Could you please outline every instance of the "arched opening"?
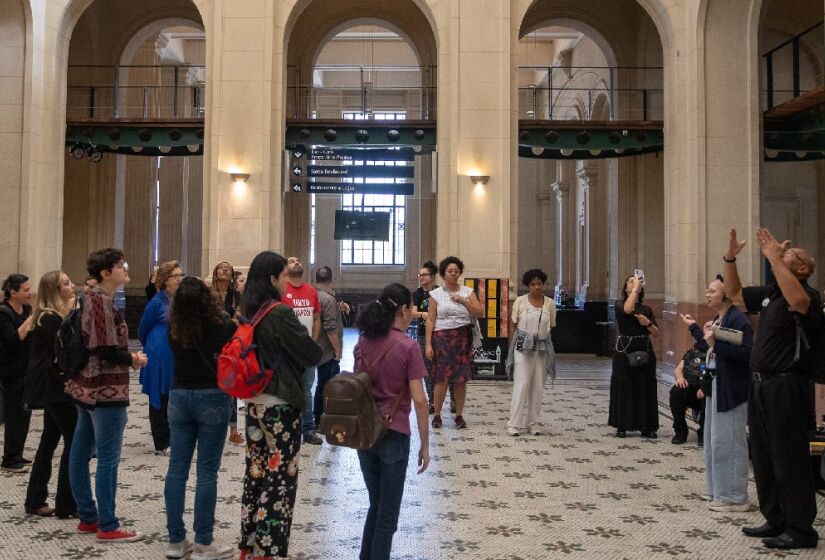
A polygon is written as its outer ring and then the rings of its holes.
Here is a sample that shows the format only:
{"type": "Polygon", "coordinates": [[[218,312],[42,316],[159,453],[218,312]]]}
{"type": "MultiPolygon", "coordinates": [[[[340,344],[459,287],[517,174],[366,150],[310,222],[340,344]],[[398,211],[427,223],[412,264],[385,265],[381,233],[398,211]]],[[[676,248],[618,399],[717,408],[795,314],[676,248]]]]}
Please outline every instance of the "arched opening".
{"type": "MultiPolygon", "coordinates": [[[[765,0],[762,7],[758,36],[760,102],[764,117],[763,157],[760,167],[760,213],[763,225],[769,228],[779,238],[792,240],[794,244],[807,248],[820,264],[825,258],[825,221],[822,217],[825,206],[825,163],[817,140],[805,142],[803,137],[815,111],[825,105],[825,82],[824,69],[825,33],[823,29],[824,3],[811,0],[795,0],[791,2],[765,0]],[[802,143],[794,142],[797,137],[802,143]]],[[[819,270],[812,278],[812,285],[822,287],[823,271],[819,270]]]]}
{"type": "MultiPolygon", "coordinates": [[[[4,154],[0,166],[3,182],[0,192],[6,208],[19,209],[22,203],[21,194],[24,173],[23,148],[27,141],[24,110],[25,105],[27,36],[28,24],[28,3],[21,0],[0,0],[0,62],[0,111],[3,115],[0,131],[0,154],[4,154]]],[[[20,261],[20,210],[3,213],[3,235],[0,235],[0,277],[17,271],[20,261]]]]}
{"type": "Polygon", "coordinates": [[[664,159],[661,144],[647,153],[625,148],[625,139],[663,137],[664,93],[663,45],[652,18],[635,0],[610,3],[537,0],[530,5],[521,24],[517,48],[520,142],[527,136],[524,131],[541,128],[541,140],[552,150],[534,144],[529,153],[520,148],[518,191],[518,270],[540,267],[549,273],[558,305],[571,311],[560,314],[576,323],[569,331],[577,334],[559,344],[561,351],[599,351],[597,343],[585,348],[581,340],[600,340],[594,323],[607,321],[611,302],[617,297],[621,280],[637,268],[645,270],[647,299],[660,314],[665,293],[664,238],[664,159]],[[603,146],[597,144],[601,130],[610,130],[610,143],[603,146]]]}
{"type": "MultiPolygon", "coordinates": [[[[434,128],[436,115],[436,55],[434,34],[424,13],[411,1],[401,2],[391,10],[379,2],[335,2],[316,0],[297,7],[300,11],[287,27],[286,112],[287,127],[300,120],[307,127],[329,126],[334,128],[360,122],[365,129],[395,122],[399,130],[413,122],[434,128]]],[[[332,184],[350,182],[356,185],[351,193],[319,194],[316,179],[307,176],[304,192],[284,192],[285,253],[298,255],[310,264],[310,273],[320,266],[332,267],[337,287],[357,303],[360,294],[370,294],[390,281],[414,285],[419,263],[435,258],[435,195],[432,146],[425,149],[401,138],[373,146],[332,142],[331,149],[358,148],[359,159],[348,161],[355,176],[332,184]],[[385,212],[390,214],[389,234],[386,241],[359,239],[333,239],[336,211],[361,212],[385,212]],[[370,171],[362,179],[356,175],[361,171],[370,171]],[[368,192],[374,184],[381,192],[368,192]]],[[[307,142],[305,147],[310,153],[325,142],[307,142]]]]}
{"type": "Polygon", "coordinates": [[[203,202],[202,142],[205,99],[206,39],[202,20],[196,6],[190,0],[175,0],[154,11],[126,1],[92,3],[79,18],[69,41],[66,107],[68,152],[65,167],[63,253],[63,267],[73,278],[84,279],[87,253],[102,246],[122,246],[129,260],[133,282],[126,289],[130,308],[142,308],[144,286],[154,266],[166,260],[180,260],[185,270],[200,274],[203,202]]]}

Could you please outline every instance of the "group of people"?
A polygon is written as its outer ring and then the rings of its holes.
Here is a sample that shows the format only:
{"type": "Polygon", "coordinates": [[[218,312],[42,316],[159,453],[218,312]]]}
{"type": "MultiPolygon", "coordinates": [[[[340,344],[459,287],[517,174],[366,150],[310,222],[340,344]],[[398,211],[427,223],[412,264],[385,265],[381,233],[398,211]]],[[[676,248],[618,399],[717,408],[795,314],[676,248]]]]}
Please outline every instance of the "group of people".
{"type": "MultiPolygon", "coordinates": [[[[714,316],[700,327],[690,314],[679,315],[695,341],[676,367],[670,397],[674,434],[672,444],[685,444],[688,436],[686,412],[693,409],[698,425],[698,445],[704,448],[708,508],[715,512],[740,512],[752,510],[747,491],[749,458],[752,464],[760,510],[767,521],[762,527],[743,527],[745,535],[762,538],[766,547],[780,549],[815,548],[819,538],[813,527],[816,511],[814,474],[810,464],[808,438],[815,417],[811,409],[815,348],[807,341],[818,341],[825,326],[821,295],[807,283],[816,265],[807,251],[776,240],[767,229],[760,229],[756,236],[762,254],[768,261],[775,281],[767,286],[742,287],[735,260],[745,245],[732,229],[721,273],[706,288],[706,304],[714,316]],[[756,335],[748,318],[737,304],[750,314],[760,315],[756,335]]],[[[652,309],[644,303],[644,282],[636,275],[628,277],[615,309],[618,329],[610,388],[609,425],[616,427],[616,437],[625,438],[628,431],[640,431],[643,437],[656,438],[659,425],[655,352],[650,339],[660,336],[652,309]]]]}
{"type": "MultiPolygon", "coordinates": [[[[44,427],[32,468],[24,507],[28,514],[78,519],[78,532],[95,534],[100,542],[140,541],[142,534],[122,527],[116,512],[117,476],[129,403],[129,369],[141,369],[141,384],[149,399],[154,451],[170,456],[164,490],[169,540],[167,558],[218,559],[240,552],[241,559],[286,557],[297,490],[298,454],[302,443],[323,443],[315,430],[323,413],[323,386],[338,373],[343,344],[342,314],[349,311],[332,290],[332,270],[318,268],[315,288],[304,281],[301,260],[266,251],[256,256],[241,282],[228,262],[217,265],[210,285],[195,277],[186,277],[177,261],[162,263],[155,272],[153,292],[138,330],[144,350],[129,352],[127,324],[114,304],[114,292],[131,280],[123,251],[109,248],[91,253],[86,264],[93,283],[78,296],[68,275],[57,270],[41,277],[34,306],[28,277],[12,274],[3,285],[5,300],[0,309],[3,396],[6,422],[2,469],[20,471],[29,468],[23,453],[32,408],[44,408],[44,427]],[[245,437],[230,429],[237,406],[217,385],[217,356],[243,320],[255,323],[254,340],[260,364],[277,372],[260,393],[245,401],[245,437]],[[213,541],[218,474],[228,430],[246,444],[240,539],[233,547],[213,541]],[[78,373],[60,372],[55,361],[55,341],[64,318],[78,304],[88,362],[78,373]],[[193,459],[197,467],[192,541],[183,520],[186,486],[193,459]],[[54,509],[47,502],[52,459],[60,438],[64,440],[54,509]],[[89,465],[93,456],[97,461],[93,493],[89,465]]],[[[776,285],[742,289],[734,261],[744,245],[732,233],[721,276],[710,282],[705,299],[715,317],[700,327],[690,315],[681,316],[697,342],[676,369],[673,391],[675,444],[687,441],[686,410],[699,409],[706,463],[707,497],[712,511],[745,511],[750,508],[747,495],[748,449],[745,427],[749,427],[750,451],[764,526],[742,528],[747,535],[763,538],[768,548],[816,547],[814,482],[807,455],[811,350],[798,339],[817,340],[822,321],[820,295],[806,283],[815,266],[807,252],[777,242],[765,229],[756,236],[776,278],[776,285]],[[736,303],[762,315],[756,336],[736,303]]],[[[475,373],[473,354],[480,337],[477,321],[485,312],[474,291],[461,283],[464,262],[453,256],[420,268],[421,288],[414,294],[402,284],[387,285],[376,300],[362,307],[358,319],[359,339],[354,351],[356,369],[374,371],[372,391],[381,414],[389,419],[388,434],[372,448],[357,452],[370,503],[362,537],[360,559],[389,559],[405,483],[410,445],[410,413],[414,410],[421,445],[417,457],[419,474],[429,466],[429,427],[442,428],[442,407],[452,386],[456,429],[463,429],[467,385],[475,373]],[[418,321],[418,342],[404,334],[412,321],[418,321]],[[434,285],[436,271],[443,283],[434,285]]],[[[628,278],[616,307],[618,336],[611,380],[609,423],[620,438],[637,429],[647,438],[657,437],[658,420],[655,353],[650,339],[660,335],[652,309],[644,304],[644,281],[635,275],[628,278]]],[[[546,377],[555,378],[555,355],[550,334],[556,322],[555,302],[544,294],[547,274],[532,268],[521,277],[527,292],[513,302],[507,368],[514,380],[507,434],[542,433],[541,412],[546,377]]]]}

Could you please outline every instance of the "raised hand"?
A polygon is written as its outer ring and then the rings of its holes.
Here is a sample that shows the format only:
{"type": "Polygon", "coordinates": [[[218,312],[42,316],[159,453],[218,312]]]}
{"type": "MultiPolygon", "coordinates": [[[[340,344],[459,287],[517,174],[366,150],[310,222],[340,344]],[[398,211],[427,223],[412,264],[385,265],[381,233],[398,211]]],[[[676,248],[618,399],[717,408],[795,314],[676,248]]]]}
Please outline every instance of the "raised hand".
{"type": "Polygon", "coordinates": [[[763,254],[767,258],[776,257],[780,258],[790,246],[791,242],[787,240],[781,243],[775,238],[767,228],[761,228],[757,230],[756,235],[759,246],[763,254]]]}
{"type": "Polygon", "coordinates": [[[745,246],[747,242],[745,241],[738,241],[737,234],[735,229],[731,229],[730,233],[729,246],[727,252],[725,256],[728,260],[734,259],[742,250],[745,246]]]}
{"type": "Polygon", "coordinates": [[[696,320],[689,314],[679,314],[680,317],[683,322],[686,326],[690,326],[696,323],[696,320]]]}

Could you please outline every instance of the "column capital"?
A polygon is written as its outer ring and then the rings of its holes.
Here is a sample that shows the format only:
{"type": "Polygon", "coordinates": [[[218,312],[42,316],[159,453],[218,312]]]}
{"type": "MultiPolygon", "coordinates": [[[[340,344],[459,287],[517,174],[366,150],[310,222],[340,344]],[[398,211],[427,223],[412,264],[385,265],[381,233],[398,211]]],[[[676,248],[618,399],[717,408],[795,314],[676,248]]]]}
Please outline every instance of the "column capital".
{"type": "Polygon", "coordinates": [[[588,191],[592,183],[596,182],[598,175],[598,167],[590,165],[577,169],[576,174],[577,178],[580,180],[584,190],[588,191]]]}
{"type": "Polygon", "coordinates": [[[556,181],[550,185],[553,192],[555,194],[558,201],[561,202],[570,189],[570,183],[563,181],[556,181]]]}

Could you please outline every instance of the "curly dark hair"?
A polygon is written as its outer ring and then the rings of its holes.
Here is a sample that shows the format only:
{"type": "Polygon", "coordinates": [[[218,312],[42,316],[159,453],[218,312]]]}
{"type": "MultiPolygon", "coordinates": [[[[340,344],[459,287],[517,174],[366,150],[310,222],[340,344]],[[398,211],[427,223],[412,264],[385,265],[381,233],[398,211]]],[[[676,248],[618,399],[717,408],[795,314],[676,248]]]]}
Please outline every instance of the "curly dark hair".
{"type": "Polygon", "coordinates": [[[220,325],[225,319],[226,315],[209,288],[203,281],[195,277],[185,277],[181,282],[170,305],[169,316],[169,336],[185,348],[191,349],[198,348],[203,341],[204,327],[209,326],[220,325]]]}
{"type": "Polygon", "coordinates": [[[102,272],[106,270],[110,270],[119,262],[124,260],[125,256],[122,250],[115,248],[108,248],[94,251],[88,256],[87,263],[87,270],[89,275],[95,278],[98,282],[102,282],[102,272]]]}
{"type": "MultiPolygon", "coordinates": [[[[634,277],[634,275],[629,275],[624,281],[621,292],[622,294],[622,301],[626,301],[628,297],[627,288],[626,290],[627,283],[630,278],[634,277]]],[[[641,287],[638,296],[637,303],[643,303],[644,297],[644,287],[641,287]]]]}
{"type": "Polygon", "coordinates": [[[434,277],[437,272],[437,268],[436,264],[431,261],[428,261],[421,265],[420,269],[425,269],[434,277]]]}
{"type": "Polygon", "coordinates": [[[410,290],[405,286],[394,282],[384,288],[378,299],[368,304],[366,309],[362,311],[358,319],[358,326],[360,333],[367,338],[379,338],[387,335],[395,319],[395,315],[400,308],[411,305],[412,299],[410,290]]]}
{"type": "Polygon", "coordinates": [[[447,267],[451,264],[455,264],[458,268],[461,275],[464,271],[464,264],[458,257],[452,256],[448,256],[440,261],[438,267],[439,274],[443,279],[445,276],[447,267]]]}
{"type": "Polygon", "coordinates": [[[522,280],[522,284],[525,286],[529,286],[530,282],[535,279],[539,279],[543,284],[547,282],[548,276],[543,270],[539,269],[531,269],[526,271],[523,275],[522,280]]]}
{"type": "Polygon", "coordinates": [[[22,274],[10,274],[2,284],[2,292],[6,301],[10,298],[12,290],[18,292],[25,283],[29,281],[28,277],[22,274]]]}

